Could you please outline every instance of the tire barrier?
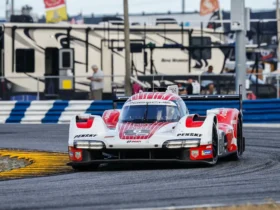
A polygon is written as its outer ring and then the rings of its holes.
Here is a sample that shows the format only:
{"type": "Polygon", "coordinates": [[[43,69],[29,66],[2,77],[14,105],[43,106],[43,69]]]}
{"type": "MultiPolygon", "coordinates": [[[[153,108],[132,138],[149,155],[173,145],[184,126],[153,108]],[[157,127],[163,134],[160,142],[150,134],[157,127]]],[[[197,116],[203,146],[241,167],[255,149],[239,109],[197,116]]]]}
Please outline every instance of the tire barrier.
{"type": "MultiPolygon", "coordinates": [[[[9,123],[36,124],[55,123],[69,123],[70,119],[77,114],[88,113],[101,116],[105,110],[113,108],[113,102],[108,100],[109,101],[38,101],[26,102],[6,101],[0,102],[1,109],[0,110],[0,123],[9,123]]],[[[280,123],[280,100],[276,99],[272,99],[270,100],[245,100],[243,103],[243,107],[244,123],[280,123]]],[[[234,101],[195,101],[190,101],[186,103],[190,113],[196,113],[202,115],[206,114],[206,109],[219,108],[239,108],[238,102],[234,101]]],[[[124,103],[118,103],[118,108],[122,107],[124,103]]]]}

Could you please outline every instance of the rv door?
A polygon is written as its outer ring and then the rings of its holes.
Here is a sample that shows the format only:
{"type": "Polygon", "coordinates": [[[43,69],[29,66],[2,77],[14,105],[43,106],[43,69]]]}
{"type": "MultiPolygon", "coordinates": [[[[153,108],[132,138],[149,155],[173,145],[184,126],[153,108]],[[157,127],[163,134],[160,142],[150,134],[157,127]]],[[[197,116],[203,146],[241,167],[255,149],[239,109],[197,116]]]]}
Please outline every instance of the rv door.
{"type": "Polygon", "coordinates": [[[3,26],[0,26],[0,76],[4,76],[4,30],[3,26]]]}
{"type": "Polygon", "coordinates": [[[0,52],[0,76],[4,76],[4,49],[1,49],[0,52]]]}
{"type": "Polygon", "coordinates": [[[59,50],[59,77],[60,75],[59,82],[60,90],[73,90],[74,88],[74,49],[70,48],[64,48],[59,50]]]}

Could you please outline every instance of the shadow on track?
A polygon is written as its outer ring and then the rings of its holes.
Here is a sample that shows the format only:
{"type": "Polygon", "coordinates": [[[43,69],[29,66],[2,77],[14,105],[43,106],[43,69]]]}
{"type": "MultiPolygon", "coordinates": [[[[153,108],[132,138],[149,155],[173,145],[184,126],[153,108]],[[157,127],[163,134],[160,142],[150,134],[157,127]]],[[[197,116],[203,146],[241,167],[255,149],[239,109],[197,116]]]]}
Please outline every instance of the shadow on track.
{"type": "Polygon", "coordinates": [[[117,164],[101,164],[99,168],[97,169],[90,169],[90,166],[88,171],[84,171],[87,172],[97,172],[116,171],[136,171],[155,170],[167,170],[186,169],[195,169],[210,168],[214,166],[212,166],[207,164],[199,163],[171,163],[132,163],[119,163],[117,164]]]}

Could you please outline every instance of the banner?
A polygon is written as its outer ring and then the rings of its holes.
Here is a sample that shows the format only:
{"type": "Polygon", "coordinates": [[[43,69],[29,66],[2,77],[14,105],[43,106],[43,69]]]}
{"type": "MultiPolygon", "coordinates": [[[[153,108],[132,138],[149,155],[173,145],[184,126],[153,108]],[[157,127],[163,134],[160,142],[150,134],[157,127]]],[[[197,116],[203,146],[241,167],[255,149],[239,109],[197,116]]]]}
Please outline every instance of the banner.
{"type": "Polygon", "coordinates": [[[68,19],[66,5],[65,0],[44,0],[46,12],[46,22],[49,23],[57,23],[63,21],[67,21],[68,19]]]}
{"type": "Polygon", "coordinates": [[[214,12],[219,9],[219,0],[201,0],[200,7],[200,15],[202,16],[210,14],[214,12]]]}

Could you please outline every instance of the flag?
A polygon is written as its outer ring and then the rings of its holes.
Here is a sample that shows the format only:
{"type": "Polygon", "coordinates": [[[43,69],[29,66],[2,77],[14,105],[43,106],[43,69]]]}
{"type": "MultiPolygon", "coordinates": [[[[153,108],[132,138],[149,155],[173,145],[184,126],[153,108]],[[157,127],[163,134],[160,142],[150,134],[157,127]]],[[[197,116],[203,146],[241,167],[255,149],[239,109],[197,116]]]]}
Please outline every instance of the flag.
{"type": "Polygon", "coordinates": [[[202,16],[210,14],[214,12],[219,9],[219,0],[201,0],[200,7],[200,15],[202,16]]]}
{"type": "Polygon", "coordinates": [[[214,12],[210,18],[208,23],[207,28],[214,29],[220,28],[222,26],[221,22],[216,22],[214,21],[221,20],[220,10],[218,10],[214,12]],[[214,22],[211,22],[212,21],[214,22]]]}
{"type": "Polygon", "coordinates": [[[84,24],[84,19],[81,13],[80,15],[78,15],[72,18],[70,22],[72,24],[84,24]]]}
{"type": "Polygon", "coordinates": [[[79,14],[79,15],[75,17],[76,24],[84,24],[84,19],[82,15],[83,14],[79,14]]]}
{"type": "Polygon", "coordinates": [[[72,24],[76,24],[75,18],[72,18],[70,22],[72,24]]]}
{"type": "Polygon", "coordinates": [[[66,5],[65,0],[44,0],[46,12],[46,22],[49,23],[57,23],[63,21],[67,21],[68,19],[66,5]]]}

